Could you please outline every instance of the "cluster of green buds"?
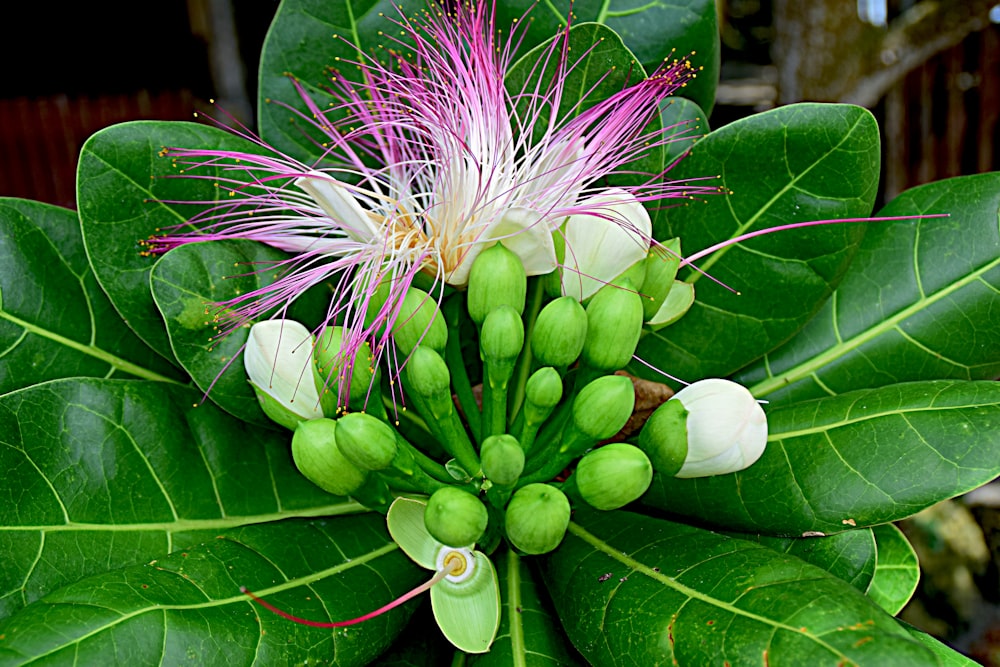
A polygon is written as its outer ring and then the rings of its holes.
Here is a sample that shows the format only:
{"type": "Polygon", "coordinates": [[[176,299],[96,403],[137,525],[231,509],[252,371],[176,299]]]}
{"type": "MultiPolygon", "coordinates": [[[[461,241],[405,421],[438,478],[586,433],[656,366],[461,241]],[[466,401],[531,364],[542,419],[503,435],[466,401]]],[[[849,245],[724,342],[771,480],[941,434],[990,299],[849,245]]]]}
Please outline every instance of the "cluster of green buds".
{"type": "MultiPolygon", "coordinates": [[[[315,338],[301,325],[287,320],[264,322],[253,327],[245,356],[248,374],[265,412],[278,423],[293,429],[292,454],[298,469],[319,487],[388,514],[392,537],[418,562],[430,568],[437,552],[471,565],[505,541],[520,553],[535,555],[556,550],[566,533],[573,508],[581,503],[600,510],[614,510],[640,499],[656,474],[690,477],[728,473],[747,467],[762,454],[768,435],[763,410],[744,387],[720,378],[690,384],[657,409],[631,441],[605,443],[619,434],[635,411],[635,388],[631,378],[618,372],[631,362],[641,336],[680,318],[694,300],[691,285],[675,280],[680,250],[676,241],[661,246],[584,300],[561,294],[559,272],[529,282],[520,259],[500,242],[481,252],[471,267],[467,290],[446,295],[442,306],[427,293],[411,285],[392,333],[399,359],[407,359],[401,375],[405,409],[397,405],[364,344],[347,356],[340,345],[349,332],[332,325],[315,338]],[[414,515],[422,515],[422,526],[414,527],[414,515]],[[481,382],[481,397],[472,387],[481,382]]],[[[445,634],[465,651],[488,649],[498,616],[491,613],[472,641],[466,629],[445,634]]],[[[491,601],[495,586],[476,581],[491,601]]],[[[464,585],[449,570],[448,585],[464,585]]]]}

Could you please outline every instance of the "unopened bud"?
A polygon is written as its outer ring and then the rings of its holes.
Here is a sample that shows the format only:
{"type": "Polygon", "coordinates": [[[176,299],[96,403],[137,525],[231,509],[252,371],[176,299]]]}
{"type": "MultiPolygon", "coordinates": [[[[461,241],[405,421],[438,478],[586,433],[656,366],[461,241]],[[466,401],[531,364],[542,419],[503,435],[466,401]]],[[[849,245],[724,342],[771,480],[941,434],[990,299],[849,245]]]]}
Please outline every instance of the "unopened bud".
{"type": "Polygon", "coordinates": [[[263,411],[270,419],[292,430],[302,421],[320,418],[324,416],[310,370],[313,341],[311,334],[302,324],[292,320],[268,320],[255,324],[251,329],[244,352],[244,364],[249,379],[263,411]]]}
{"type": "Polygon", "coordinates": [[[646,276],[641,288],[644,315],[644,319],[648,321],[655,315],[662,305],[673,285],[679,267],[681,247],[679,237],[662,242],[659,247],[654,246],[648,254],[644,263],[646,268],[646,276]]]}
{"type": "Polygon", "coordinates": [[[481,325],[492,310],[502,305],[511,306],[519,315],[523,312],[525,303],[527,279],[525,269],[520,258],[501,243],[497,243],[491,247],[483,250],[473,262],[469,277],[467,297],[467,306],[470,317],[476,324],[481,325]]]}
{"type": "Polygon", "coordinates": [[[397,453],[397,447],[395,431],[383,421],[365,413],[355,412],[341,417],[337,422],[336,438],[339,447],[344,456],[360,469],[374,471],[386,469],[391,465],[397,453]]]}
{"type": "Polygon", "coordinates": [[[622,369],[631,361],[640,336],[643,320],[643,311],[642,300],[631,281],[624,280],[619,283],[607,285],[599,290],[588,305],[586,311],[588,323],[587,337],[583,350],[582,358],[593,368],[604,371],[612,371],[622,369]]]}
{"type": "Polygon", "coordinates": [[[421,345],[414,349],[410,358],[405,368],[407,381],[406,388],[411,392],[423,397],[432,398],[439,398],[444,396],[451,401],[450,380],[450,373],[446,363],[439,353],[432,349],[421,345]]]}
{"type": "Polygon", "coordinates": [[[474,544],[481,538],[487,528],[488,514],[485,505],[475,496],[468,492],[453,486],[447,486],[437,490],[430,496],[424,515],[425,526],[433,538],[446,545],[460,547],[474,544]]]}
{"type": "Polygon", "coordinates": [[[647,456],[637,447],[624,443],[612,443],[591,451],[581,458],[574,473],[577,488],[582,498],[593,507],[600,510],[611,510],[620,508],[638,499],[648,488],[652,480],[653,468],[647,456]]]}
{"type": "Polygon", "coordinates": [[[374,365],[370,347],[366,341],[357,346],[352,358],[344,358],[343,353],[344,338],[350,334],[339,326],[327,326],[317,340],[313,352],[314,361],[313,370],[314,383],[319,393],[324,413],[328,416],[333,416],[350,405],[357,407],[363,405],[373,384],[377,382],[377,371],[374,365]],[[338,399],[344,404],[338,405],[338,399]],[[342,382],[345,386],[341,390],[342,382]]]}
{"type": "Polygon", "coordinates": [[[522,552],[533,555],[546,553],[555,549],[562,541],[569,524],[571,510],[569,500],[563,492],[549,484],[536,483],[525,486],[515,492],[507,507],[505,517],[506,534],[511,543],[522,552]]]}
{"type": "Polygon", "coordinates": [[[687,455],[683,466],[675,476],[684,478],[710,476],[734,472],[749,467],[763,454],[767,441],[767,420],[763,409],[746,388],[728,380],[714,378],[696,382],[681,390],[669,400],[681,402],[689,413],[686,422],[688,444],[687,455]]]}
{"type": "Polygon", "coordinates": [[[572,422],[575,429],[592,440],[598,441],[610,438],[620,431],[632,414],[635,402],[634,386],[628,376],[608,375],[597,378],[586,385],[578,394],[573,404],[572,413],[572,422]]]}
{"type": "Polygon", "coordinates": [[[545,366],[564,367],[573,363],[581,355],[587,336],[587,313],[575,298],[567,296],[552,300],[540,311],[531,334],[531,351],[540,364],[545,366]]]}
{"type": "Polygon", "coordinates": [[[654,411],[643,426],[637,444],[647,455],[657,473],[668,476],[674,476],[680,471],[687,457],[688,447],[686,421],[689,413],[680,401],[668,400],[654,411]]]}
{"type": "Polygon", "coordinates": [[[428,347],[440,353],[444,351],[447,341],[448,331],[446,323],[435,299],[425,291],[411,286],[408,290],[400,306],[399,313],[393,325],[392,334],[397,346],[405,357],[418,345],[428,347]]]}
{"type": "Polygon", "coordinates": [[[480,338],[480,347],[482,358],[488,364],[501,371],[507,369],[506,377],[508,378],[523,347],[524,337],[524,327],[520,314],[511,307],[506,305],[502,305],[492,310],[486,317],[482,324],[482,330],[480,338]]]}
{"type": "Polygon", "coordinates": [[[525,460],[524,452],[516,438],[507,434],[489,436],[483,442],[481,449],[481,458],[484,475],[495,484],[508,487],[514,485],[518,480],[524,468],[525,460]]]}
{"type": "Polygon", "coordinates": [[[338,448],[335,435],[337,423],[329,419],[321,418],[300,423],[295,430],[292,440],[292,453],[294,462],[299,471],[309,480],[324,490],[335,495],[348,496],[358,490],[366,481],[368,472],[358,468],[345,457],[338,448]]]}

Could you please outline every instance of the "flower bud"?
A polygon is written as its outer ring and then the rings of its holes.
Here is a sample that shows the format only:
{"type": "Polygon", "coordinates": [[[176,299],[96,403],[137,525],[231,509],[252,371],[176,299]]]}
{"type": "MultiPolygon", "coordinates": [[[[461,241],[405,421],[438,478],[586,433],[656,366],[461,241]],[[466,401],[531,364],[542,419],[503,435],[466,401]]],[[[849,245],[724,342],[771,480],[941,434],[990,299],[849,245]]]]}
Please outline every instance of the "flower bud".
{"type": "Polygon", "coordinates": [[[587,313],[577,300],[569,296],[564,296],[549,302],[539,313],[531,334],[531,349],[534,356],[542,366],[565,367],[574,362],[582,352],[587,335],[587,313]]]}
{"type": "Polygon", "coordinates": [[[597,378],[586,385],[578,394],[573,404],[572,413],[572,422],[575,429],[595,442],[609,438],[619,432],[633,412],[635,400],[634,386],[628,377],[619,375],[608,375],[597,378]]]}
{"type": "Polygon", "coordinates": [[[396,435],[392,428],[377,418],[365,413],[355,412],[341,417],[336,423],[336,437],[339,448],[345,457],[360,469],[373,471],[382,470],[390,466],[397,453],[396,435]]]}
{"type": "Polygon", "coordinates": [[[507,507],[505,516],[506,534],[511,543],[522,552],[533,555],[546,553],[555,549],[562,541],[569,523],[571,510],[569,500],[562,491],[548,484],[534,483],[525,486],[515,492],[507,507]]]}
{"type": "Polygon", "coordinates": [[[330,416],[338,415],[338,410],[351,406],[362,407],[373,384],[377,383],[378,374],[374,364],[370,346],[366,341],[358,345],[352,359],[345,359],[342,354],[344,339],[350,335],[341,326],[327,326],[317,340],[313,353],[314,362],[313,369],[314,382],[322,403],[324,413],[330,416]],[[349,385],[341,393],[340,384],[349,380],[349,385]],[[343,405],[337,405],[338,399],[343,405]]]}
{"type": "Polygon", "coordinates": [[[646,275],[642,287],[644,319],[648,321],[656,314],[667,297],[674,283],[679,266],[681,257],[680,238],[674,238],[661,243],[662,248],[655,247],[650,250],[645,261],[646,275]]]}
{"type": "Polygon", "coordinates": [[[425,526],[433,538],[446,545],[461,547],[471,545],[477,542],[485,532],[488,521],[488,514],[485,505],[475,496],[468,492],[453,486],[447,486],[439,489],[430,496],[424,515],[425,526]]]}
{"type": "Polygon", "coordinates": [[[580,460],[574,473],[577,488],[582,498],[593,507],[600,510],[611,510],[620,508],[638,499],[648,488],[652,480],[653,468],[647,456],[637,447],[624,443],[614,443],[603,446],[588,453],[580,460]]]}
{"type": "Polygon", "coordinates": [[[526,404],[530,404],[547,411],[545,416],[558,404],[562,397],[563,389],[562,379],[553,367],[544,367],[535,371],[529,378],[525,387],[525,394],[526,404]]]}
{"type": "MultiPolygon", "coordinates": [[[[508,305],[501,305],[491,311],[483,321],[480,339],[480,347],[482,359],[490,365],[512,371],[513,367],[523,347],[524,337],[524,327],[520,314],[508,305]]],[[[507,379],[511,375],[508,370],[507,379]]]]}
{"type": "Polygon", "coordinates": [[[481,458],[484,475],[495,484],[503,486],[512,486],[516,483],[524,469],[525,459],[524,452],[516,438],[507,434],[489,436],[483,442],[481,449],[481,458]]]}
{"type": "Polygon", "coordinates": [[[318,394],[312,380],[310,368],[313,340],[309,331],[301,324],[292,320],[268,320],[255,324],[251,329],[244,352],[244,363],[246,371],[262,409],[269,418],[287,428],[294,430],[299,422],[323,417],[318,394]]]}
{"type": "Polygon", "coordinates": [[[292,454],[295,465],[306,478],[327,492],[343,496],[351,495],[365,483],[369,472],[359,469],[343,456],[337,445],[335,435],[337,422],[324,418],[301,422],[294,432],[292,440],[292,454]]]}
{"type": "Polygon", "coordinates": [[[675,476],[683,478],[710,476],[739,471],[751,465],[763,454],[767,440],[767,420],[762,408],[745,387],[727,380],[714,378],[696,382],[682,389],[669,400],[681,402],[689,414],[686,421],[688,449],[684,465],[675,476]]]}
{"type": "Polygon", "coordinates": [[[688,445],[686,422],[689,414],[680,401],[668,400],[654,411],[643,426],[637,444],[647,455],[657,473],[673,477],[680,471],[687,457],[688,445]]]}
{"type": "Polygon", "coordinates": [[[446,345],[448,333],[447,325],[435,299],[425,291],[411,286],[403,299],[393,326],[392,335],[403,356],[408,356],[417,345],[428,347],[442,354],[446,345]]]}
{"type": "Polygon", "coordinates": [[[430,348],[420,345],[414,349],[405,369],[407,382],[405,386],[407,390],[422,397],[435,398],[445,397],[451,402],[450,373],[446,363],[439,353],[430,348]]]}
{"type": "Polygon", "coordinates": [[[501,243],[497,243],[479,254],[473,262],[469,277],[467,297],[467,306],[470,317],[477,325],[481,325],[492,310],[502,305],[509,305],[520,315],[524,310],[527,281],[525,269],[520,258],[501,243]]]}
{"type": "Polygon", "coordinates": [[[631,361],[640,336],[643,320],[643,311],[642,300],[631,281],[623,280],[619,283],[606,285],[596,293],[586,309],[588,325],[586,341],[583,349],[582,358],[593,368],[604,371],[614,371],[623,368],[631,361]]]}

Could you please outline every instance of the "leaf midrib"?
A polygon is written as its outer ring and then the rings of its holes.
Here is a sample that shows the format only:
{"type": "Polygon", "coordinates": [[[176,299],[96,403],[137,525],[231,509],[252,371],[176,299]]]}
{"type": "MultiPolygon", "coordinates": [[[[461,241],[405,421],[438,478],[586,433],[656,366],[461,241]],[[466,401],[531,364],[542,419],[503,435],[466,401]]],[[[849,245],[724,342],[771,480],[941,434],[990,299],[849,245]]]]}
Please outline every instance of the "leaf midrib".
{"type": "Polygon", "coordinates": [[[846,654],[811,633],[806,632],[800,627],[793,627],[739,608],[690,588],[663,574],[643,564],[613,547],[575,522],[571,521],[567,531],[579,538],[595,549],[617,561],[624,566],[641,573],[665,586],[674,590],[691,599],[695,599],[734,615],[743,617],[771,627],[806,637],[836,656],[842,661],[838,664],[856,664],[846,654]]]}
{"type": "MultiPolygon", "coordinates": [[[[970,273],[964,278],[950,283],[938,291],[918,300],[906,308],[855,335],[832,346],[826,351],[792,367],[779,375],[770,377],[750,387],[750,393],[759,398],[779,389],[801,380],[847,353],[880,336],[898,327],[903,321],[938,302],[960,289],[977,281],[985,274],[1000,265],[1000,257],[970,273]]],[[[839,337],[840,332],[834,332],[839,337]]]]}

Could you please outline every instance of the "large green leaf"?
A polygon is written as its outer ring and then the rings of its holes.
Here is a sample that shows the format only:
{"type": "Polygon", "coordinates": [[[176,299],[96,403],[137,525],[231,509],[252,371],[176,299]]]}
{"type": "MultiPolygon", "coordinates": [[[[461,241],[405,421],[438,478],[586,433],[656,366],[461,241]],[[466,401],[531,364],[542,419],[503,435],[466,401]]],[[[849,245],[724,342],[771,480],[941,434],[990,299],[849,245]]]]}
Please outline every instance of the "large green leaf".
{"type": "Polygon", "coordinates": [[[949,213],[950,218],[872,223],[847,276],[824,308],[797,336],[737,377],[757,396],[781,401],[798,400],[897,382],[946,378],[969,379],[992,379],[1000,376],[1000,229],[1000,172],[951,179],[918,187],[903,193],[878,214],[885,216],[949,213]]]}
{"type": "Polygon", "coordinates": [[[275,149],[304,161],[317,160],[324,154],[320,144],[326,139],[298,116],[295,110],[311,115],[289,77],[293,75],[321,108],[327,108],[334,98],[328,91],[332,67],[336,67],[338,75],[357,80],[360,76],[355,65],[350,64],[366,57],[357,51],[369,54],[376,53],[378,44],[392,45],[382,32],[395,33],[399,30],[391,21],[409,6],[425,10],[426,4],[388,0],[283,0],[276,13],[264,43],[260,58],[258,115],[261,135],[275,149]]]}
{"type": "MultiPolygon", "coordinates": [[[[878,183],[880,149],[877,124],[867,110],[847,105],[795,104],[746,118],[716,130],[697,143],[671,174],[683,178],[719,175],[722,188],[730,193],[668,210],[653,230],[657,239],[680,237],[685,256],[749,232],[802,221],[869,216],[878,183]]],[[[864,224],[840,224],[777,232],[729,246],[698,263],[701,268],[734,292],[691,270],[684,279],[696,283],[696,302],[679,322],[643,338],[636,354],[652,365],[686,381],[729,375],[788,339],[812,317],[840,281],[865,231],[864,224]]],[[[649,375],[650,371],[637,364],[635,373],[649,375]]]]}
{"type": "Polygon", "coordinates": [[[0,662],[6,665],[30,664],[137,665],[166,664],[299,664],[364,665],[384,650],[399,632],[413,607],[398,609],[355,626],[333,630],[300,626],[257,606],[240,592],[240,585],[297,616],[319,621],[352,619],[412,589],[427,574],[407,559],[390,539],[381,516],[369,515],[317,521],[294,520],[227,531],[206,543],[147,563],[109,572],[71,584],[24,608],[0,626],[0,662]]]}
{"type": "Polygon", "coordinates": [[[543,597],[545,592],[535,580],[536,576],[529,559],[525,559],[507,548],[502,553],[494,555],[500,582],[502,606],[501,626],[489,653],[468,656],[468,667],[536,666],[571,667],[579,663],[572,647],[568,646],[548,603],[543,597]]]}
{"type": "Polygon", "coordinates": [[[160,230],[185,223],[201,206],[166,203],[172,201],[192,201],[210,204],[222,199],[225,191],[212,180],[220,172],[206,168],[197,170],[200,178],[182,177],[181,171],[163,151],[164,147],[189,147],[260,152],[259,148],[242,139],[217,129],[192,123],[136,121],[109,127],[91,136],[82,149],[77,175],[79,213],[87,252],[97,280],[128,325],[153,349],[173,361],[163,321],[153,302],[149,284],[149,273],[156,259],[144,255],[141,242],[160,230]]]}
{"type": "MultiPolygon", "coordinates": [[[[233,240],[186,244],[169,252],[156,263],[151,275],[153,296],[164,318],[174,355],[211,400],[233,415],[257,424],[274,426],[261,409],[246,376],[242,360],[242,350],[250,333],[247,327],[236,328],[221,340],[216,338],[218,322],[214,318],[219,312],[212,305],[271,284],[280,275],[282,268],[278,263],[288,258],[285,253],[256,242],[233,240]]],[[[328,298],[321,289],[306,292],[287,313],[288,318],[300,321],[312,329],[326,313],[328,298]]],[[[261,312],[255,321],[271,317],[273,310],[261,312]]]]}
{"type": "Polygon", "coordinates": [[[876,571],[878,554],[872,528],[866,528],[842,532],[828,536],[782,537],[763,535],[755,535],[751,536],[734,533],[729,536],[755,541],[776,551],[795,556],[832,574],[862,592],[868,591],[876,571]]]}
{"type": "Polygon", "coordinates": [[[193,407],[201,399],[198,391],[154,382],[81,379],[50,382],[14,392],[0,398],[0,468],[5,472],[0,487],[0,572],[0,618],[66,584],[89,575],[140,562],[198,542],[238,526],[268,522],[285,517],[334,515],[361,510],[357,504],[322,492],[299,474],[290,460],[287,436],[250,426],[228,416],[210,404],[193,407]]]}
{"type": "Polygon", "coordinates": [[[920,579],[920,571],[916,553],[903,533],[894,524],[884,524],[873,528],[878,550],[878,560],[876,570],[867,592],[868,596],[889,613],[895,615],[899,613],[914,594],[920,579]]]}
{"type": "Polygon", "coordinates": [[[593,665],[652,665],[656,664],[803,665],[849,664],[918,666],[938,664],[933,654],[911,639],[904,628],[850,585],[807,563],[756,544],[683,525],[625,512],[578,513],[562,545],[545,560],[545,581],[570,640],[593,665]]]}
{"type": "Polygon", "coordinates": [[[904,518],[940,501],[976,488],[1000,474],[1000,382],[936,381],[893,385],[779,407],[768,412],[769,436],[766,451],[752,467],[736,473],[693,479],[679,479],[656,475],[642,502],[652,506],[694,517],[711,524],[742,531],[789,535],[837,532],[857,526],[870,526],[904,518]]]}
{"type": "Polygon", "coordinates": [[[564,28],[572,10],[573,22],[592,21],[605,24],[620,35],[626,45],[648,72],[653,72],[663,60],[691,54],[692,63],[701,69],[696,79],[686,87],[683,94],[710,112],[713,106],[720,68],[720,44],[715,3],[711,0],[680,0],[645,2],[638,0],[613,1],[609,0],[555,0],[545,3],[536,3],[529,0],[506,0],[497,4],[497,25],[505,32],[515,19],[520,21],[529,10],[525,41],[532,46],[549,39],[557,29],[564,28]]]}
{"type": "Polygon", "coordinates": [[[106,377],[122,373],[153,380],[180,381],[184,376],[158,356],[126,327],[96,282],[83,247],[78,216],[73,211],[32,201],[0,198],[0,394],[51,379],[74,376],[106,377]]]}

